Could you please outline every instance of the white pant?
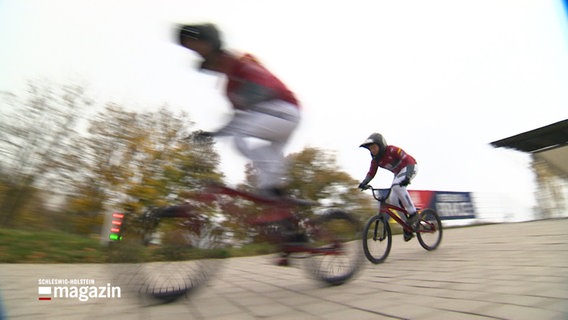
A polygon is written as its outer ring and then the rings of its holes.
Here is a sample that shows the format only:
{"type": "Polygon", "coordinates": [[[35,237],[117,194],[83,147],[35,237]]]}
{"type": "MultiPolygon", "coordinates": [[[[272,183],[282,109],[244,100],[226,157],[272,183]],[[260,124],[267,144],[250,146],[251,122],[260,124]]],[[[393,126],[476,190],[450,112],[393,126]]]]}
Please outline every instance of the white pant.
{"type": "MultiPolygon", "coordinates": [[[[416,209],[410,196],[406,188],[398,184],[403,181],[407,176],[407,168],[405,167],[394,177],[391,188],[391,193],[387,202],[390,204],[398,206],[400,202],[406,211],[410,214],[416,212],[416,209]]],[[[412,173],[409,179],[412,180],[415,176],[417,172],[417,166],[415,165],[412,173]]],[[[401,217],[404,219],[406,217],[401,217]]]]}
{"type": "Polygon", "coordinates": [[[283,152],[284,148],[300,119],[300,114],[297,106],[281,100],[272,100],[258,104],[246,111],[236,111],[230,122],[218,131],[218,135],[233,135],[236,147],[243,155],[251,160],[257,173],[257,184],[259,188],[276,187],[283,185],[287,169],[283,152]],[[264,140],[258,143],[252,143],[249,138],[256,138],[264,140]]]}

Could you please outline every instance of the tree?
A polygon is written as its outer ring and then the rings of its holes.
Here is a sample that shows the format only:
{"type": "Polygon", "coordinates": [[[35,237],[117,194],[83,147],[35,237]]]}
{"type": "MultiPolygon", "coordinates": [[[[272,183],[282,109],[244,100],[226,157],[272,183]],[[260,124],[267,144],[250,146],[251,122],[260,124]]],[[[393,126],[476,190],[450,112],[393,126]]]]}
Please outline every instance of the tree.
{"type": "Polygon", "coordinates": [[[140,213],[146,208],[183,202],[188,194],[201,188],[203,180],[220,180],[223,176],[218,171],[219,157],[213,149],[213,143],[198,143],[191,139],[183,139],[189,135],[191,122],[185,113],[174,114],[163,107],[156,112],[135,113],[127,111],[115,104],[109,104],[90,124],[87,138],[78,140],[75,146],[77,171],[79,179],[71,181],[74,191],[67,204],[67,210],[85,218],[94,217],[108,211],[126,210],[140,213]]]}
{"type": "Polygon", "coordinates": [[[94,104],[83,87],[74,85],[59,87],[48,82],[38,83],[30,82],[24,99],[12,93],[3,93],[3,105],[0,109],[0,226],[43,225],[45,221],[57,220],[65,230],[89,234],[101,225],[103,212],[107,210],[118,210],[126,206],[137,208],[183,200],[183,193],[197,187],[202,179],[220,180],[222,176],[217,169],[219,160],[212,143],[197,143],[183,140],[192,124],[184,113],[175,115],[164,107],[156,112],[128,112],[115,104],[108,104],[106,109],[98,114],[91,120],[84,117],[86,108],[94,104]],[[47,204],[55,195],[64,198],[63,215],[58,215],[47,210],[47,204]]]}
{"type": "Polygon", "coordinates": [[[289,155],[287,158],[290,165],[289,174],[289,190],[292,195],[299,198],[312,199],[329,206],[336,206],[349,212],[361,217],[365,217],[373,210],[368,195],[362,193],[356,188],[358,181],[353,178],[347,173],[339,168],[335,155],[329,151],[316,148],[305,148],[301,152],[289,155]]]}
{"type": "MultiPolygon", "coordinates": [[[[290,154],[287,158],[289,169],[287,177],[288,183],[288,191],[292,197],[317,201],[325,207],[335,206],[364,219],[374,210],[370,198],[356,188],[358,181],[354,180],[350,175],[340,169],[336,161],[335,155],[331,152],[315,148],[306,148],[298,153],[290,154]]],[[[222,211],[230,214],[225,214],[224,226],[232,231],[235,239],[245,242],[250,241],[256,234],[253,228],[245,221],[259,215],[265,210],[270,209],[248,201],[238,199],[226,203],[222,211]]],[[[254,193],[255,169],[248,163],[246,169],[246,181],[237,188],[254,193]]],[[[313,208],[298,209],[301,215],[311,215],[313,208]]],[[[316,213],[319,208],[315,207],[316,213]]]]}
{"type": "MultiPolygon", "coordinates": [[[[36,189],[49,190],[54,193],[64,188],[59,177],[68,173],[71,168],[70,163],[66,158],[70,142],[77,136],[76,128],[83,110],[91,104],[91,100],[86,96],[84,87],[74,85],[58,87],[47,82],[28,82],[27,91],[28,95],[22,98],[12,93],[3,93],[4,104],[0,110],[2,114],[0,121],[0,156],[2,160],[0,170],[4,172],[11,172],[8,176],[10,180],[8,184],[4,184],[4,189],[8,186],[0,200],[0,225],[5,226],[14,225],[20,215],[27,209],[39,206],[28,206],[28,201],[37,200],[33,193],[36,189]]],[[[36,212],[32,214],[41,214],[41,212],[36,212]]]]}

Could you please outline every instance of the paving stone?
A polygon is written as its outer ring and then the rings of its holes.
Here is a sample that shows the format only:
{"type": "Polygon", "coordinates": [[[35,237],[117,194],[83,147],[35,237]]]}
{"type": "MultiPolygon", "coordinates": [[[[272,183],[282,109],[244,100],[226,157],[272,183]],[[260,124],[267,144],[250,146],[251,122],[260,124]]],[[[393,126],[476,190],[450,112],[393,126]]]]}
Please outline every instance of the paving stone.
{"type": "Polygon", "coordinates": [[[295,261],[291,267],[280,267],[273,265],[275,255],[226,259],[217,273],[195,293],[169,304],[156,304],[155,300],[141,299],[135,283],[125,284],[120,299],[92,299],[82,302],[77,299],[53,299],[49,301],[39,301],[39,279],[94,279],[97,285],[115,284],[116,272],[126,276],[136,272],[136,268],[131,265],[66,264],[0,264],[0,290],[8,320],[22,320],[77,319],[81,320],[110,319],[124,320],[181,319],[244,319],[415,319],[419,320],[442,319],[472,320],[487,319],[568,319],[568,218],[518,223],[489,225],[445,230],[443,242],[437,250],[429,252],[423,249],[415,239],[405,243],[399,236],[394,237],[390,255],[384,263],[377,265],[365,262],[365,267],[355,279],[341,286],[330,287],[308,277],[302,266],[304,261],[295,261]]]}

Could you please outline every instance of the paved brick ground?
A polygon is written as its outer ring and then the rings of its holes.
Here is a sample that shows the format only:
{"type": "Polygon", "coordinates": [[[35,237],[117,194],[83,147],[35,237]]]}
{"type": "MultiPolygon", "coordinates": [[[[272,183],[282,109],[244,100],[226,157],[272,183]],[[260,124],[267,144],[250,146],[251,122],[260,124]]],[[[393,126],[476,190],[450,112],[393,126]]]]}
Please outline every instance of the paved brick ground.
{"type": "Polygon", "coordinates": [[[108,265],[60,265],[0,264],[0,286],[8,319],[217,319],[452,319],[553,319],[568,320],[568,219],[482,226],[447,230],[439,250],[428,252],[422,249],[415,239],[407,243],[396,237],[388,260],[380,265],[365,263],[365,267],[357,278],[341,287],[326,287],[308,278],[300,266],[278,267],[272,264],[274,256],[227,259],[215,278],[189,298],[171,304],[152,306],[141,304],[140,300],[125,293],[121,299],[95,299],[85,302],[70,299],[38,300],[38,279],[51,278],[82,278],[95,279],[97,284],[113,282],[108,265]]]}

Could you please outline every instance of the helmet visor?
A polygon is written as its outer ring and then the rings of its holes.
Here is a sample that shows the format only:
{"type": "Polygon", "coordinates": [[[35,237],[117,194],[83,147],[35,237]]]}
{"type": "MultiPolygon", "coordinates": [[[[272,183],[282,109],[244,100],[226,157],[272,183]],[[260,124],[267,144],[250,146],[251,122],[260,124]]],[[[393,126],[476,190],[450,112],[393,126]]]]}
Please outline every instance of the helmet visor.
{"type": "Polygon", "coordinates": [[[360,146],[361,147],[368,148],[371,144],[375,143],[372,139],[368,138],[370,139],[366,139],[360,146]]]}

